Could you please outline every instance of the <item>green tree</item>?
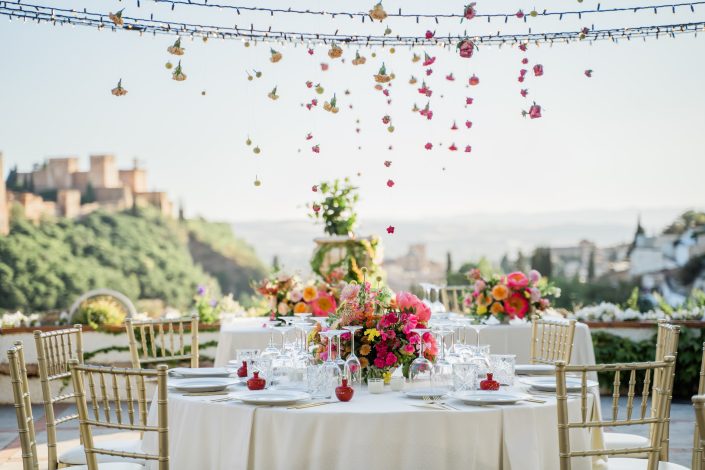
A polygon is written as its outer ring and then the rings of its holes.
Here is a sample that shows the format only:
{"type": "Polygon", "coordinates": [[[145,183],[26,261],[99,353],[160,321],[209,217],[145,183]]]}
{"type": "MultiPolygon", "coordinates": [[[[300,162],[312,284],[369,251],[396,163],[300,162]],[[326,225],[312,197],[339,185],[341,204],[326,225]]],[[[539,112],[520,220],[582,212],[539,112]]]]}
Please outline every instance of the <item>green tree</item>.
{"type": "Polygon", "coordinates": [[[592,249],[590,252],[587,271],[587,278],[588,282],[592,282],[595,278],[595,249],[592,249]]]}
{"type": "Polygon", "coordinates": [[[531,258],[531,267],[540,272],[544,276],[551,278],[553,273],[552,268],[551,251],[550,247],[537,247],[534,251],[531,258]]]}
{"type": "Polygon", "coordinates": [[[96,197],[94,188],[92,184],[93,183],[88,182],[85,192],[82,196],[81,199],[81,204],[83,204],[92,203],[96,201],[96,197]]]}
{"type": "Polygon", "coordinates": [[[452,257],[450,252],[447,252],[446,257],[446,276],[448,276],[452,271],[452,257]]]}
{"type": "Polygon", "coordinates": [[[517,255],[517,259],[515,263],[515,270],[524,272],[528,270],[529,268],[529,261],[525,256],[521,250],[519,250],[517,255]]]}
{"type": "Polygon", "coordinates": [[[502,257],[500,263],[500,269],[502,273],[507,274],[511,272],[512,270],[512,264],[509,258],[508,254],[505,253],[502,257]]]}

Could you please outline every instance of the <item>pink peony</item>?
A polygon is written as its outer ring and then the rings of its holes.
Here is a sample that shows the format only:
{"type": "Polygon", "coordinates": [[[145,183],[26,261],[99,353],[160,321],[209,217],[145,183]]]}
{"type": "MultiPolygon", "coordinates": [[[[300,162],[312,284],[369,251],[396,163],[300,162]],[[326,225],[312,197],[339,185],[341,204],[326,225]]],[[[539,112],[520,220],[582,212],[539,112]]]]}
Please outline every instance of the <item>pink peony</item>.
{"type": "Polygon", "coordinates": [[[529,280],[523,272],[516,272],[510,273],[507,277],[507,285],[512,289],[522,289],[528,286],[529,280]]]}
{"type": "Polygon", "coordinates": [[[523,294],[524,293],[517,292],[513,294],[503,302],[505,312],[513,318],[524,318],[530,307],[529,302],[523,294]]]}
{"type": "Polygon", "coordinates": [[[330,294],[323,292],[319,292],[318,296],[311,304],[313,316],[327,316],[331,313],[335,312],[337,305],[334,297],[330,294]]]}
{"type": "Polygon", "coordinates": [[[531,269],[528,274],[529,279],[532,284],[535,285],[539,282],[541,278],[541,273],[536,270],[531,269]]]}

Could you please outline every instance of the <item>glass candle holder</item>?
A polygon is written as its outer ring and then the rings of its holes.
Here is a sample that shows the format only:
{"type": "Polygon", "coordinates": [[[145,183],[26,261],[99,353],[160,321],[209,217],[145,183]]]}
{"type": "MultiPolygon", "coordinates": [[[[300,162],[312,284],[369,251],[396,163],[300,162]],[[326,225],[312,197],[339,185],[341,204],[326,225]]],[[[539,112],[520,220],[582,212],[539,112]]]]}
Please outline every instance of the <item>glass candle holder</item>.
{"type": "Polygon", "coordinates": [[[376,394],[383,393],[384,389],[384,382],[382,378],[368,378],[368,389],[369,393],[376,394]]]}

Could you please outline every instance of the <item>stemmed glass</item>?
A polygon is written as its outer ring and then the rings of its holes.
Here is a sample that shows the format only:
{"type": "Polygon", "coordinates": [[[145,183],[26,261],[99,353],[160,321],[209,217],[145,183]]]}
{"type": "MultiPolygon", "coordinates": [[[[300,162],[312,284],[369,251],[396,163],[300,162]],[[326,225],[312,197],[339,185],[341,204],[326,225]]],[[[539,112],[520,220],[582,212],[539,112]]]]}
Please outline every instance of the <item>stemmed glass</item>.
{"type": "Polygon", "coordinates": [[[309,345],[309,337],[310,331],[312,331],[314,327],[313,325],[305,321],[298,321],[293,324],[295,328],[301,331],[303,337],[300,346],[299,355],[306,358],[311,358],[312,356],[310,352],[309,345]]]}
{"type": "Polygon", "coordinates": [[[419,328],[410,330],[419,336],[419,355],[411,364],[409,370],[409,380],[413,386],[426,386],[430,387],[432,383],[433,365],[424,355],[424,344],[423,335],[431,330],[427,329],[420,329],[419,328]]]}
{"type": "Polygon", "coordinates": [[[419,283],[419,286],[422,288],[423,292],[423,297],[422,302],[430,308],[432,308],[431,295],[431,290],[433,287],[433,285],[429,283],[419,283]]]}
{"type": "Polygon", "coordinates": [[[480,343],[480,331],[489,325],[485,324],[486,320],[482,319],[478,316],[472,317],[472,322],[468,325],[474,330],[476,334],[476,345],[479,349],[480,343]]]}
{"type": "Polygon", "coordinates": [[[323,337],[327,338],[328,352],[326,360],[321,367],[324,367],[327,375],[330,379],[332,384],[339,382],[341,374],[341,370],[339,366],[332,360],[332,343],[333,339],[339,330],[329,330],[320,332],[323,337]]]}
{"type": "Polygon", "coordinates": [[[275,326],[281,323],[277,320],[271,320],[266,322],[267,327],[270,331],[270,336],[268,345],[265,349],[260,355],[260,360],[266,361],[270,361],[279,355],[279,349],[275,346],[274,339],[273,335],[275,330],[275,326]]]}
{"type": "Polygon", "coordinates": [[[329,330],[333,332],[337,342],[337,351],[335,361],[334,361],[340,369],[341,372],[343,372],[345,367],[345,360],[342,359],[342,353],[340,339],[341,335],[346,332],[343,330],[329,330]]]}
{"type": "Polygon", "coordinates": [[[349,379],[351,383],[356,385],[361,384],[362,379],[361,370],[361,364],[355,353],[355,346],[354,342],[355,332],[360,329],[362,329],[362,326],[357,325],[355,326],[345,326],[344,329],[350,332],[351,340],[351,352],[345,361],[345,364],[349,372],[349,379]]]}
{"type": "Polygon", "coordinates": [[[433,302],[431,306],[431,312],[438,314],[442,314],[446,313],[445,305],[441,302],[441,286],[434,286],[436,290],[436,298],[433,302]]]}
{"type": "Polygon", "coordinates": [[[439,348],[439,354],[434,365],[434,372],[433,374],[434,386],[441,388],[445,390],[450,390],[452,386],[452,362],[446,357],[445,344],[445,339],[451,332],[451,330],[446,328],[446,325],[441,324],[435,332],[439,348]]]}

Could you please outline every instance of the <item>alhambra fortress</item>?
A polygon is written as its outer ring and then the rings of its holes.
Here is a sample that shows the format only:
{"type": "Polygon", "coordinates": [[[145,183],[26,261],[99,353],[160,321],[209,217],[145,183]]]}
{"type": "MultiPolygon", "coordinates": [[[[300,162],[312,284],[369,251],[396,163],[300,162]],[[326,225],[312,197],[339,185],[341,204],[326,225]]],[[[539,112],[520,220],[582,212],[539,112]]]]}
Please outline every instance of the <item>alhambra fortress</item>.
{"type": "Polygon", "coordinates": [[[4,159],[0,152],[0,235],[8,233],[11,214],[10,207],[16,205],[21,207],[26,218],[36,223],[43,218],[57,216],[71,218],[79,217],[99,209],[115,211],[137,206],[154,206],[164,215],[172,216],[173,205],[165,192],[148,190],[146,169],[139,168],[135,160],[131,169],[118,169],[115,155],[90,155],[89,171],[80,171],[79,157],[50,158],[29,172],[20,172],[12,168],[6,182],[4,176],[4,159]]]}

